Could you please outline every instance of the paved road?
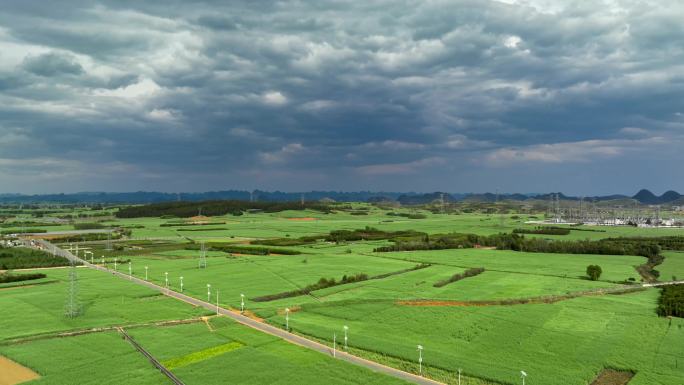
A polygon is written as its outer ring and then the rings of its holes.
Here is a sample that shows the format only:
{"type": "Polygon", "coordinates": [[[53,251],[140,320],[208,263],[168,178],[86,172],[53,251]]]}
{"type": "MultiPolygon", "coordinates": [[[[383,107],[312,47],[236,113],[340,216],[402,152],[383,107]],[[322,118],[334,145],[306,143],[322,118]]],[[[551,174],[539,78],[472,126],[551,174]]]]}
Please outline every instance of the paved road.
{"type": "MultiPolygon", "coordinates": [[[[81,263],[90,268],[109,273],[160,292],[169,296],[212,311],[228,317],[240,323],[262,332],[270,334],[292,343],[332,356],[333,348],[291,333],[273,326],[250,318],[223,308],[217,308],[216,304],[212,304],[163,287],[136,277],[131,277],[127,274],[110,270],[100,266],[92,264],[75,256],[69,252],[56,247],[44,240],[36,240],[51,252],[54,246],[56,254],[73,261],[81,263]]],[[[423,385],[440,385],[441,383],[352,355],[338,350],[336,354],[336,358],[388,375],[407,381],[423,385]]]]}

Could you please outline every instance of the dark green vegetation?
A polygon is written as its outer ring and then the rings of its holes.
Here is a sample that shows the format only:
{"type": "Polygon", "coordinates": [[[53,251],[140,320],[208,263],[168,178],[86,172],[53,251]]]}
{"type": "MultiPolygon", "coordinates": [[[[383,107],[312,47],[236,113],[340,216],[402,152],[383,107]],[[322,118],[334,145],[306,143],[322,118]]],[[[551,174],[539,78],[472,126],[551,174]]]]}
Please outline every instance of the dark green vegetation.
{"type": "Polygon", "coordinates": [[[19,229],[9,230],[4,230],[0,231],[0,235],[18,234],[27,233],[46,233],[47,231],[48,230],[37,228],[24,228],[20,230],[19,229]]]}
{"type": "Polygon", "coordinates": [[[534,229],[514,229],[512,233],[521,234],[533,234],[554,235],[569,235],[571,230],[569,228],[551,227],[538,227],[534,229]]]}
{"type": "Polygon", "coordinates": [[[593,281],[598,281],[602,273],[602,268],[598,265],[589,265],[588,267],[587,265],[586,273],[589,278],[593,281]]]}
{"type": "MultiPolygon", "coordinates": [[[[298,255],[302,253],[297,250],[279,248],[267,247],[244,246],[222,243],[209,243],[210,250],[221,251],[227,253],[254,255],[269,255],[273,254],[288,255],[298,255]]],[[[190,250],[199,250],[200,246],[196,244],[185,247],[190,250]]]]}
{"type": "Polygon", "coordinates": [[[140,206],[134,206],[123,208],[116,213],[117,218],[128,218],[151,217],[172,216],[183,218],[193,217],[198,215],[217,216],[229,214],[240,215],[249,210],[258,210],[269,213],[291,210],[310,209],[328,213],[330,209],[328,205],[315,202],[309,202],[302,204],[298,202],[258,202],[236,201],[204,201],[202,202],[174,202],[162,203],[140,206]]]}
{"type": "Polygon", "coordinates": [[[448,278],[437,282],[432,286],[437,287],[442,287],[454,282],[456,282],[469,277],[473,277],[478,275],[484,272],[486,270],[483,268],[471,268],[464,271],[466,272],[455,274],[448,278]]]}
{"type": "Polygon", "coordinates": [[[301,289],[263,296],[257,297],[250,299],[256,302],[264,302],[293,297],[307,295],[314,291],[345,284],[364,281],[369,279],[368,275],[363,273],[358,273],[350,276],[344,275],[340,281],[337,281],[333,278],[320,278],[317,283],[308,285],[301,289]]]}
{"type": "Polygon", "coordinates": [[[657,314],[663,317],[673,316],[676,317],[684,317],[684,284],[677,285],[664,286],[661,290],[661,295],[658,301],[657,314]]]}
{"type": "Polygon", "coordinates": [[[102,229],[106,228],[107,227],[103,224],[98,222],[80,222],[78,223],[74,223],[73,227],[77,230],[102,229]]]}
{"type": "Polygon", "coordinates": [[[308,285],[300,289],[283,292],[256,297],[251,299],[256,302],[264,302],[273,301],[279,299],[295,297],[311,294],[313,291],[359,282],[370,280],[378,280],[430,267],[431,265],[422,263],[412,267],[400,270],[380,274],[369,277],[368,274],[363,273],[359,273],[347,275],[343,275],[341,279],[337,281],[333,278],[320,278],[316,283],[308,285]]]}
{"type": "Polygon", "coordinates": [[[4,283],[17,282],[33,280],[41,279],[46,277],[46,275],[41,273],[18,274],[4,273],[0,273],[0,283],[4,283]]]}
{"type": "Polygon", "coordinates": [[[14,247],[16,248],[0,248],[0,270],[7,270],[33,268],[64,266],[69,265],[69,261],[66,259],[58,256],[54,256],[45,252],[26,248],[14,247]]]}

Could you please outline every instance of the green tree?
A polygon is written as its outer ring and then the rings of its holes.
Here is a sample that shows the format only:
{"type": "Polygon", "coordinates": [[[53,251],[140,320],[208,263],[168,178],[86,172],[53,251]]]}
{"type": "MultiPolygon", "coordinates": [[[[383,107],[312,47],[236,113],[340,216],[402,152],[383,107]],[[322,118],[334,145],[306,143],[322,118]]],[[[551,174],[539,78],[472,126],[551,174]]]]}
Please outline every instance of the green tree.
{"type": "Polygon", "coordinates": [[[594,281],[597,281],[600,277],[602,273],[602,268],[598,265],[589,265],[588,267],[587,265],[586,273],[589,278],[594,281]]]}

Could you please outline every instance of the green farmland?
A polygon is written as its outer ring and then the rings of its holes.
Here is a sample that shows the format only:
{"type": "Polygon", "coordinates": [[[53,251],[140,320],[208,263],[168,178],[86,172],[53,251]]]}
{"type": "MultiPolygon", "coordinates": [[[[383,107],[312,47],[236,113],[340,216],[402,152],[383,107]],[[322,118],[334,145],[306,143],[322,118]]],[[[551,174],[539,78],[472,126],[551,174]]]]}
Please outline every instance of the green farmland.
{"type": "MultiPolygon", "coordinates": [[[[211,302],[238,311],[243,293],[248,316],[285,329],[285,308],[289,308],[289,330],[330,346],[336,334],[337,349],[344,349],[344,326],[348,326],[348,350],[353,354],[413,373],[418,373],[418,345],[424,345],[423,375],[445,383],[455,384],[460,367],[465,385],[519,384],[519,370],[528,372],[527,384],[589,385],[604,368],[633,373],[630,385],[676,385],[684,378],[684,319],[659,317],[655,312],[660,288],[638,288],[644,278],[639,271],[650,259],[640,255],[577,254],[516,251],[488,247],[390,252],[375,252],[376,247],[391,245],[393,240],[381,239],[332,242],[325,239],[331,231],[372,228],[388,232],[413,230],[431,235],[463,233],[485,236],[535,228],[532,215],[435,214],[425,210],[391,210],[425,217],[421,220],[387,215],[388,210],[356,203],[353,210],[364,210],[366,215],[352,215],[347,209],[326,213],[310,210],[216,216],[201,224],[161,218],[103,218],[101,224],[129,229],[131,234],[112,242],[111,251],[105,241],[79,242],[79,248],[91,251],[98,265],[104,256],[107,267],[128,274],[129,262],[133,276],[164,286],[179,292],[183,276],[183,294],[211,302]],[[272,246],[273,252],[255,255],[249,251],[265,249],[260,240],[311,238],[288,246],[272,246]],[[600,265],[602,272],[598,280],[590,280],[585,273],[588,265],[600,265]],[[475,268],[484,268],[482,273],[448,282],[453,277],[475,268]],[[207,247],[205,268],[200,268],[201,242],[207,247]]],[[[68,320],[63,313],[69,268],[42,270],[48,276],[32,285],[0,284],[0,308],[13,310],[0,319],[0,353],[42,375],[35,383],[63,384],[67,380],[61,369],[71,363],[50,360],[49,350],[80,357],[84,366],[73,366],[74,373],[83,372],[84,383],[164,383],[168,381],[110,327],[124,327],[134,339],[187,384],[253,383],[306,384],[400,383],[404,382],[317,353],[216,316],[197,321],[210,313],[115,276],[78,267],[81,316],[68,320]],[[110,382],[98,381],[96,368],[108,366],[95,347],[118,353],[110,382]],[[54,333],[105,327],[101,332],[54,339],[54,333]],[[159,324],[179,320],[193,320],[186,324],[159,324]],[[88,350],[74,352],[85,345],[88,350]]],[[[526,237],[558,241],[597,241],[608,238],[684,236],[683,229],[577,226],[566,235],[531,234],[526,237]]],[[[684,278],[684,253],[663,248],[663,261],[656,266],[660,282],[684,278]]]]}

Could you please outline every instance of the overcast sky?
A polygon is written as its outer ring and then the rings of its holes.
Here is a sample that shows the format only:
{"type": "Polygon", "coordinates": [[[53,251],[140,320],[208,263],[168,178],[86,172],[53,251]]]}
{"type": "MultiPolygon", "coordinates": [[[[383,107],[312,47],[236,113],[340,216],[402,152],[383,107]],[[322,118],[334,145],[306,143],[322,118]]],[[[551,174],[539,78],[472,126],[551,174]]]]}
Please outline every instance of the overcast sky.
{"type": "Polygon", "coordinates": [[[554,0],[456,1],[267,1],[3,0],[0,13],[0,192],[159,191],[200,191],[236,188],[298,191],[310,189],[479,192],[485,191],[530,192],[562,191],[572,194],[633,193],[644,186],[659,194],[668,189],[684,190],[684,2],[677,0],[640,1],[634,0],[577,1],[554,0]]]}

